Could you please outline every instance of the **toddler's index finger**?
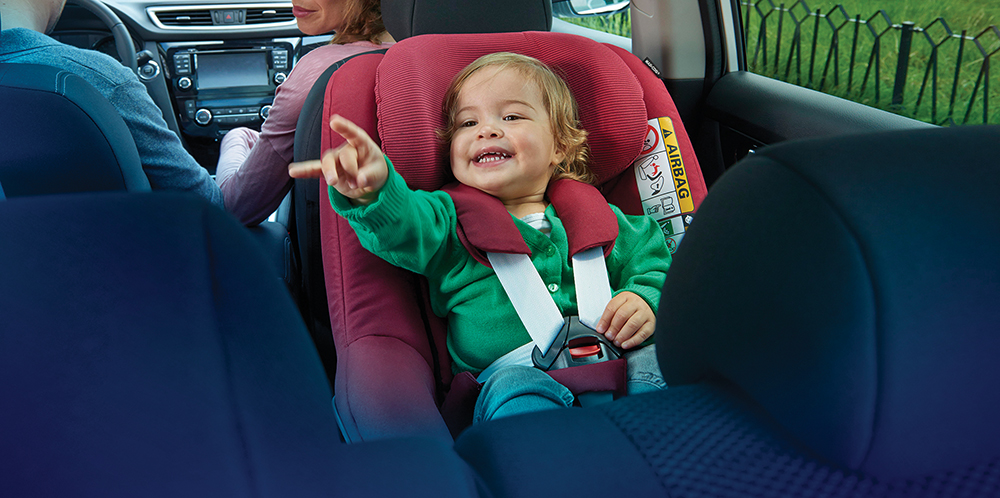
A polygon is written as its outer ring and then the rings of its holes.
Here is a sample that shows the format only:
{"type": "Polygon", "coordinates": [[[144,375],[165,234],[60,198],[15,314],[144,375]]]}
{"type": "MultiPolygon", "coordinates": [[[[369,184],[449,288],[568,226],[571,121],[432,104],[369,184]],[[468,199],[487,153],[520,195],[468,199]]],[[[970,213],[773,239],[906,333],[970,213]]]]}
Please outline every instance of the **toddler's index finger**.
{"type": "Polygon", "coordinates": [[[331,129],[342,136],[351,146],[358,148],[367,147],[372,140],[365,130],[346,118],[335,113],[331,118],[330,123],[331,129]]]}
{"type": "Polygon", "coordinates": [[[317,160],[307,160],[309,161],[295,162],[289,164],[288,172],[290,177],[295,178],[320,178],[322,175],[322,170],[321,161],[317,160]]]}

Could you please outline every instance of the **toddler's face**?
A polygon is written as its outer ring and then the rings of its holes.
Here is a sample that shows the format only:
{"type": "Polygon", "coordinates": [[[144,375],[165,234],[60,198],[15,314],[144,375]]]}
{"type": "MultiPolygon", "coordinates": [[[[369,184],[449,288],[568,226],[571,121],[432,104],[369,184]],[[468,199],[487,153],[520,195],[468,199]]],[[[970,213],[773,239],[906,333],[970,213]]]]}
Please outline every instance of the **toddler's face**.
{"type": "Polygon", "coordinates": [[[547,110],[544,104],[539,85],[512,68],[483,67],[468,78],[458,94],[455,121],[457,128],[451,143],[451,166],[456,179],[466,185],[477,188],[504,201],[514,200],[544,193],[556,165],[564,159],[564,154],[557,149],[547,110]]]}

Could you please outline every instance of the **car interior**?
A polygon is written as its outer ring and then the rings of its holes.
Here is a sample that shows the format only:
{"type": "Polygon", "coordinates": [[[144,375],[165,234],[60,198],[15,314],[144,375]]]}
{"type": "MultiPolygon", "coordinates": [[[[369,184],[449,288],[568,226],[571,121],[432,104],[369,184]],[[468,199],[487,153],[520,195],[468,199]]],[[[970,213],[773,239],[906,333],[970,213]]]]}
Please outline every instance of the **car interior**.
{"type": "MultiPolygon", "coordinates": [[[[624,211],[656,217],[674,254],[657,313],[656,352],[667,389],[603,403],[469,424],[477,386],[471,375],[454,375],[448,356],[446,320],[431,313],[426,279],[392,266],[362,249],[349,225],[329,205],[325,181],[298,181],[269,221],[245,228],[231,215],[191,195],[151,191],[127,128],[110,104],[80,78],[61,68],[0,63],[0,102],[8,112],[0,170],[0,370],[3,374],[0,446],[6,450],[0,485],[11,496],[225,495],[464,496],[1000,496],[999,370],[1000,268],[994,250],[1000,242],[1000,126],[939,127],[748,72],[738,2],[726,0],[506,0],[382,0],[382,18],[397,44],[334,63],[313,87],[296,128],[295,161],[313,159],[344,140],[324,125],[335,112],[353,119],[374,137],[412,188],[438,189],[450,182],[446,160],[433,135],[442,126],[441,99],[452,76],[481,54],[509,50],[537,57],[562,73],[579,102],[603,196],[624,211]],[[631,12],[631,39],[595,32],[553,17],[553,13],[585,16],[594,5],[631,12]],[[672,176],[661,194],[660,159],[672,176]]],[[[214,173],[220,137],[235,126],[261,127],[278,87],[304,53],[330,39],[298,32],[289,1],[70,0],[51,36],[65,43],[104,52],[133,67],[167,122],[202,166],[214,173]]],[[[609,389],[593,383],[580,392],[609,389]]],[[[479,219],[482,233],[496,225],[479,219]]]]}

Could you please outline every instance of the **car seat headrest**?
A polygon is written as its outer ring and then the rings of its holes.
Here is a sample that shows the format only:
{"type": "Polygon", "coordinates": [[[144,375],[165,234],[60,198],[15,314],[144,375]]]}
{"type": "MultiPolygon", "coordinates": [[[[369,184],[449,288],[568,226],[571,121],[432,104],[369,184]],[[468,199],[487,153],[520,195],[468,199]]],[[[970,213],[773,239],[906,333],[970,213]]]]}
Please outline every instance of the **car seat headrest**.
{"type": "Polygon", "coordinates": [[[605,46],[588,39],[572,35],[542,32],[526,32],[485,35],[429,35],[402,41],[389,49],[378,69],[376,77],[376,99],[378,110],[378,127],[383,149],[413,189],[437,189],[452,179],[447,148],[437,137],[435,131],[445,126],[443,107],[444,95],[455,74],[479,57],[493,52],[510,51],[534,57],[547,64],[565,79],[578,104],[582,127],[588,131],[591,168],[602,183],[624,171],[639,154],[647,128],[643,90],[627,65],[605,46]]]}
{"type": "Polygon", "coordinates": [[[494,2],[478,0],[382,0],[381,5],[382,18],[387,31],[398,41],[413,36],[425,34],[488,33],[528,31],[547,31],[551,29],[552,19],[551,0],[523,0],[500,2],[494,2]]]}
{"type": "Polygon", "coordinates": [[[10,146],[0,159],[0,175],[7,197],[114,190],[150,191],[149,183],[141,167],[140,159],[131,134],[117,111],[98,91],[74,73],[45,65],[0,63],[0,106],[9,118],[0,122],[0,134],[10,146]]]}
{"type": "Polygon", "coordinates": [[[659,361],[668,385],[692,383],[707,377],[721,378],[738,386],[811,450],[830,462],[885,479],[918,475],[994,459],[1000,450],[1000,399],[997,395],[1000,349],[1000,258],[1000,184],[995,167],[1000,150],[1000,127],[961,127],[800,141],[764,149],[725,174],[708,195],[676,255],[664,288],[657,332],[659,361]]]}

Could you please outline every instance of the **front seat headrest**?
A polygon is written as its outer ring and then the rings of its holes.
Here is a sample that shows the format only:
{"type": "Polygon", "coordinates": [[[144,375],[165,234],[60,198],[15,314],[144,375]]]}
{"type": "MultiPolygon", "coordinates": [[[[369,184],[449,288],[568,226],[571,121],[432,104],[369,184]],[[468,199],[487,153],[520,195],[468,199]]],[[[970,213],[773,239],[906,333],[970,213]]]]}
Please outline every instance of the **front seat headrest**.
{"type": "Polygon", "coordinates": [[[529,31],[550,31],[552,23],[552,10],[550,0],[522,0],[502,2],[496,2],[477,0],[382,0],[381,5],[383,22],[388,32],[398,41],[413,36],[428,34],[491,33],[529,31]]]}
{"type": "Polygon", "coordinates": [[[0,181],[8,198],[33,195],[120,190],[135,191],[150,191],[150,185],[143,171],[133,137],[118,112],[96,89],[72,72],[44,65],[3,63],[0,67],[0,105],[7,119],[0,120],[0,135],[8,146],[0,159],[0,181]]]}
{"type": "Polygon", "coordinates": [[[1000,366],[1000,305],[1000,180],[996,158],[1000,156],[1000,127],[984,126],[897,132],[796,142],[765,148],[725,174],[706,198],[675,257],[665,284],[657,333],[659,361],[668,385],[688,384],[706,378],[727,379],[755,400],[796,438],[826,461],[884,479],[928,474],[991,460],[1000,448],[1000,366]]]}

